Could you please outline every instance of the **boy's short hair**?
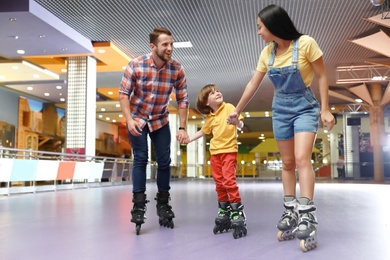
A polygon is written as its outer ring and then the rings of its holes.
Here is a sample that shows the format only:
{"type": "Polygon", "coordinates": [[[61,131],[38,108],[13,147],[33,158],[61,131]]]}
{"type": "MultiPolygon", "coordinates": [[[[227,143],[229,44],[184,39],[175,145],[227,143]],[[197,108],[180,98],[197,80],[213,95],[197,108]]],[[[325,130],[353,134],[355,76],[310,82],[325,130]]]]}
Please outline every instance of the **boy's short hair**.
{"type": "Polygon", "coordinates": [[[202,114],[206,115],[210,114],[212,110],[210,106],[207,105],[208,101],[209,94],[214,91],[219,89],[218,88],[215,84],[207,84],[202,88],[198,94],[196,103],[196,107],[198,111],[202,114]]]}

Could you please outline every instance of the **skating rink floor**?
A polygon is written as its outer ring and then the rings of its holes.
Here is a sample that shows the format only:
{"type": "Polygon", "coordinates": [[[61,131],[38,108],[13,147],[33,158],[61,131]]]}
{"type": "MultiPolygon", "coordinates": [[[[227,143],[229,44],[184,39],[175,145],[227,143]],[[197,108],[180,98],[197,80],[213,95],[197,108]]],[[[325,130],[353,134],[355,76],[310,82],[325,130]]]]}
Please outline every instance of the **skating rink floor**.
{"type": "Polygon", "coordinates": [[[127,185],[5,196],[0,196],[0,260],[27,259],[114,259],[139,260],[160,259],[164,260],[173,259],[224,259],[324,259],[329,260],[348,259],[375,260],[390,259],[390,185],[349,182],[338,183],[322,181],[316,183],[315,202],[317,206],[318,230],[318,247],[314,250],[302,253],[297,239],[281,242],[277,240],[276,224],[283,211],[282,200],[282,185],[280,181],[263,181],[251,179],[238,179],[239,188],[247,217],[248,236],[234,240],[231,232],[214,235],[212,230],[217,212],[216,196],[213,179],[174,179],[171,183],[171,204],[176,214],[174,230],[159,226],[155,205],[156,183],[152,181],[147,183],[148,207],[146,223],[142,225],[140,235],[136,235],[134,224],[130,222],[130,211],[132,207],[132,199],[131,185],[127,185]]]}

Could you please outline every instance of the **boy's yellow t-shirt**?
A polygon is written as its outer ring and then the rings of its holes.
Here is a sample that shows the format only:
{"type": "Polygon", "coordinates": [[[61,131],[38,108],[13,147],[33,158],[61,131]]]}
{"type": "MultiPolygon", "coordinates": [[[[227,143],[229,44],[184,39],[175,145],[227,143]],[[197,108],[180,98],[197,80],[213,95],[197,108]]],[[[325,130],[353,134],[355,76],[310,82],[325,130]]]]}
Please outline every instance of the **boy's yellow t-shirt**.
{"type": "MultiPolygon", "coordinates": [[[[226,119],[229,114],[233,112],[235,108],[232,104],[223,102],[217,111],[206,116],[205,122],[200,130],[206,135],[211,134],[213,136],[210,141],[210,153],[211,155],[223,153],[238,152],[237,135],[237,128],[235,125],[231,125],[226,122],[226,119]]],[[[243,117],[240,115],[239,119],[243,122],[243,117]]]]}
{"type": "MultiPolygon", "coordinates": [[[[314,72],[311,62],[313,62],[320,58],[323,54],[321,50],[315,40],[311,37],[307,35],[303,35],[299,38],[298,49],[298,66],[303,80],[306,86],[311,86],[314,72]]],[[[268,64],[272,50],[273,50],[275,43],[273,42],[263,49],[260,56],[256,70],[262,72],[268,72],[268,64]]],[[[287,66],[292,65],[292,53],[293,41],[291,41],[289,48],[285,53],[281,55],[275,56],[274,64],[271,66],[278,68],[287,66]]]]}

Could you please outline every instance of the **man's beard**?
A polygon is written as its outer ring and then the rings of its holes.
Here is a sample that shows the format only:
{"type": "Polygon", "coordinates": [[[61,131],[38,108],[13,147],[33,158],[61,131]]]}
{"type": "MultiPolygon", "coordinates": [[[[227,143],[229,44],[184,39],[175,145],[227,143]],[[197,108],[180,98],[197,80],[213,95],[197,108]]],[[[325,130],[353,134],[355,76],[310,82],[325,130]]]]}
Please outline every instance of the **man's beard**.
{"type": "Polygon", "coordinates": [[[163,61],[168,62],[170,59],[170,57],[168,58],[165,57],[165,53],[161,54],[160,55],[157,51],[157,57],[163,61]]]}

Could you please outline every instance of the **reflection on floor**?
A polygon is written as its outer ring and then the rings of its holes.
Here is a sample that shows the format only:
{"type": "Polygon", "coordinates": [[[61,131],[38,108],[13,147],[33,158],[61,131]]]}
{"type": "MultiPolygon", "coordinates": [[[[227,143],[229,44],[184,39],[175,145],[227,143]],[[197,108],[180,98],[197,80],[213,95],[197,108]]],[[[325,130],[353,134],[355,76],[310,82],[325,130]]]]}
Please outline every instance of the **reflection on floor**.
{"type": "Polygon", "coordinates": [[[135,232],[135,225],[129,221],[131,206],[131,186],[121,186],[72,190],[7,196],[0,197],[0,259],[143,259],[183,259],[187,260],[198,259],[328,259],[390,259],[390,228],[389,223],[390,209],[389,205],[390,185],[354,183],[317,183],[315,201],[318,208],[317,215],[319,223],[318,236],[319,245],[315,250],[304,253],[300,250],[298,239],[278,243],[276,224],[282,212],[282,184],[278,181],[261,181],[250,179],[238,179],[241,194],[247,217],[248,236],[234,240],[231,232],[213,235],[214,218],[217,214],[217,204],[213,181],[209,179],[179,179],[171,182],[172,205],[176,214],[174,230],[159,226],[155,206],[156,183],[147,183],[148,205],[147,219],[138,237],[135,232]]]}

